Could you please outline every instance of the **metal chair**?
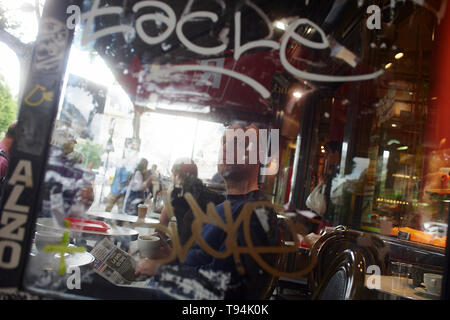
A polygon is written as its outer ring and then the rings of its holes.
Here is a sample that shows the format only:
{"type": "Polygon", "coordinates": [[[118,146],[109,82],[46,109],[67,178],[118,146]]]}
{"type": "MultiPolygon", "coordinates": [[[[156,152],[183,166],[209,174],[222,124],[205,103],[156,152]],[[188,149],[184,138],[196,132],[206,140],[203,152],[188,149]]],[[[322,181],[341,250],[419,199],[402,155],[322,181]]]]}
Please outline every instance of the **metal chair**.
{"type": "MultiPolygon", "coordinates": [[[[311,296],[311,291],[307,282],[307,277],[303,278],[276,278],[276,282],[274,283],[273,298],[279,300],[310,300],[311,296]]],[[[296,252],[284,253],[279,256],[279,262],[278,266],[279,270],[287,273],[296,272],[305,268],[309,265],[309,254],[307,249],[298,249],[296,252]]],[[[281,218],[279,222],[282,238],[281,245],[287,247],[295,245],[295,242],[290,232],[286,218],[281,218]]]]}
{"type": "Polygon", "coordinates": [[[362,255],[358,252],[350,249],[346,249],[338,255],[330,266],[328,272],[311,299],[316,300],[352,300],[359,299],[362,295],[364,288],[365,270],[366,266],[362,255]]]}
{"type": "Polygon", "coordinates": [[[334,268],[331,267],[335,261],[341,254],[347,250],[360,255],[363,262],[363,271],[365,274],[367,266],[374,265],[379,267],[382,275],[386,272],[388,264],[388,259],[386,246],[382,240],[376,235],[354,231],[342,226],[338,226],[333,230],[324,234],[313,246],[312,251],[315,251],[317,258],[317,262],[316,266],[310,274],[310,280],[311,288],[315,297],[317,292],[324,282],[329,281],[325,278],[329,275],[329,270],[334,268]]]}
{"type": "Polygon", "coordinates": [[[312,254],[316,256],[314,267],[308,276],[308,284],[295,284],[290,281],[281,281],[277,284],[279,289],[294,287],[294,291],[299,292],[297,299],[359,299],[363,298],[364,288],[364,277],[368,266],[373,265],[379,266],[381,273],[385,274],[388,263],[388,259],[384,242],[376,235],[350,230],[344,226],[338,226],[333,229],[325,233],[312,247],[309,254],[309,263],[312,263],[312,254]]]}

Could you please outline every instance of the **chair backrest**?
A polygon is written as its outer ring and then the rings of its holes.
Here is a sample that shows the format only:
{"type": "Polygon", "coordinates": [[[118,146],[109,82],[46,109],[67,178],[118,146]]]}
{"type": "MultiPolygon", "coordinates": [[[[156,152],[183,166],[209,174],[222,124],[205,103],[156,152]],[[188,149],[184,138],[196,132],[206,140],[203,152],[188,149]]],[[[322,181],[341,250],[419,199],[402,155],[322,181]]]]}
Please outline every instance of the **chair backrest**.
{"type": "MultiPolygon", "coordinates": [[[[349,230],[345,228],[341,229],[337,228],[336,229],[323,235],[315,244],[312,249],[316,253],[317,259],[316,265],[310,275],[311,288],[314,294],[326,280],[325,278],[329,276],[329,272],[332,265],[336,261],[336,257],[340,257],[342,253],[348,250],[361,256],[362,261],[364,262],[363,273],[366,272],[366,268],[371,265],[375,265],[380,268],[381,274],[385,273],[388,264],[387,261],[385,244],[380,238],[375,235],[349,230]]],[[[342,273],[338,273],[333,281],[342,273]]]]}
{"type": "MultiPolygon", "coordinates": [[[[287,241],[292,240],[287,232],[288,228],[286,218],[280,215],[277,215],[277,222],[276,226],[277,230],[276,235],[277,235],[276,246],[279,247],[287,247],[287,241]]],[[[267,280],[265,289],[261,291],[260,300],[266,300],[271,298],[273,292],[278,285],[279,277],[271,274],[267,280]]],[[[288,256],[288,254],[284,253],[278,253],[272,256],[272,265],[276,270],[281,271],[287,271],[286,267],[288,256]]]]}
{"type": "MultiPolygon", "coordinates": [[[[278,278],[267,272],[255,261],[251,255],[247,254],[240,255],[241,261],[241,265],[245,271],[244,281],[246,290],[245,299],[259,300],[269,299],[276,285],[278,278]]],[[[255,248],[262,247],[273,246],[277,247],[282,245],[282,237],[279,228],[279,222],[275,210],[269,209],[267,213],[267,225],[270,231],[265,232],[256,215],[252,213],[252,218],[250,224],[250,228],[252,244],[255,248]]],[[[281,254],[273,253],[261,253],[260,256],[267,264],[278,270],[281,266],[282,259],[281,254]]],[[[239,228],[237,238],[239,247],[248,245],[241,227],[239,228]]]]}
{"type": "Polygon", "coordinates": [[[328,272],[316,291],[313,296],[313,300],[354,300],[360,297],[364,289],[365,269],[365,263],[362,255],[358,251],[354,251],[350,249],[346,249],[337,256],[329,267],[328,272]]]}

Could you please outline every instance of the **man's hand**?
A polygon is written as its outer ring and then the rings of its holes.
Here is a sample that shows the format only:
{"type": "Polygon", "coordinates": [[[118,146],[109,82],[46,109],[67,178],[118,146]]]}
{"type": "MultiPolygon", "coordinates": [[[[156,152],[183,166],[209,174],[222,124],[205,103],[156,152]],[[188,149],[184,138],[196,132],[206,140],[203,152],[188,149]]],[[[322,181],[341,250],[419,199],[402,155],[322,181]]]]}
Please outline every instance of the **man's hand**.
{"type": "Polygon", "coordinates": [[[153,276],[156,272],[159,266],[159,264],[155,263],[153,260],[146,258],[142,260],[141,260],[136,267],[135,272],[136,276],[144,275],[145,276],[153,276]]]}
{"type": "Polygon", "coordinates": [[[151,258],[156,260],[157,259],[163,259],[168,257],[172,254],[173,248],[168,244],[166,239],[166,235],[159,232],[157,232],[152,235],[160,238],[160,242],[159,243],[160,245],[158,251],[157,251],[153,254],[151,258]]]}

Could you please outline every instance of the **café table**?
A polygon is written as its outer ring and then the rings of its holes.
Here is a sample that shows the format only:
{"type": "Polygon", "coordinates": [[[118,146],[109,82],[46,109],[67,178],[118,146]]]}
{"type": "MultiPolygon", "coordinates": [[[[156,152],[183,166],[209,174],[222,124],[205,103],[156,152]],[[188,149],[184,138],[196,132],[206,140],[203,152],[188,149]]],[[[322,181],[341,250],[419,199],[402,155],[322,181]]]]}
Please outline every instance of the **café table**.
{"type": "Polygon", "coordinates": [[[396,277],[385,275],[380,275],[380,288],[372,288],[368,287],[368,283],[371,283],[371,279],[368,278],[374,275],[366,275],[365,282],[366,287],[370,289],[375,290],[381,293],[400,298],[412,300],[438,300],[441,298],[439,296],[428,294],[424,288],[414,288],[412,285],[412,279],[408,279],[404,278],[403,281],[399,281],[398,277],[396,277]]]}
{"type": "MultiPolygon", "coordinates": [[[[102,211],[97,211],[91,210],[86,213],[92,218],[102,220],[106,220],[113,225],[119,224],[123,224],[136,231],[139,234],[136,236],[143,235],[149,235],[153,232],[150,226],[152,224],[159,224],[159,218],[157,219],[150,217],[148,213],[144,220],[137,217],[139,216],[125,214],[121,213],[114,213],[102,211]]],[[[138,249],[136,244],[129,243],[129,250],[133,251],[138,249]]]]}
{"type": "Polygon", "coordinates": [[[88,215],[95,218],[99,218],[107,220],[116,222],[117,221],[122,222],[126,222],[134,224],[138,223],[155,224],[159,223],[159,219],[158,219],[151,217],[147,217],[143,220],[138,220],[138,216],[130,215],[119,213],[115,213],[100,211],[88,211],[87,214],[88,215]]]}
{"type": "MultiPolygon", "coordinates": [[[[45,252],[40,252],[33,243],[30,254],[32,266],[40,265],[46,270],[58,270],[60,261],[60,253],[56,253],[52,252],[49,253],[45,252]]],[[[92,265],[95,259],[91,253],[87,252],[75,252],[73,253],[65,253],[65,263],[67,267],[84,267],[92,265]]],[[[69,247],[74,247],[74,245],[70,244],[69,247]]]]}
{"type": "MultiPolygon", "coordinates": [[[[60,298],[62,293],[72,293],[77,292],[79,287],[74,290],[69,289],[68,283],[75,284],[74,281],[69,280],[72,275],[76,275],[78,270],[80,285],[83,280],[83,275],[90,273],[93,268],[95,260],[94,256],[88,252],[78,252],[64,253],[64,266],[65,274],[61,274],[61,253],[51,252],[45,252],[38,250],[34,243],[31,248],[24,278],[24,282],[30,292],[52,298],[60,298]]],[[[69,243],[70,248],[75,246],[69,243]]]]}

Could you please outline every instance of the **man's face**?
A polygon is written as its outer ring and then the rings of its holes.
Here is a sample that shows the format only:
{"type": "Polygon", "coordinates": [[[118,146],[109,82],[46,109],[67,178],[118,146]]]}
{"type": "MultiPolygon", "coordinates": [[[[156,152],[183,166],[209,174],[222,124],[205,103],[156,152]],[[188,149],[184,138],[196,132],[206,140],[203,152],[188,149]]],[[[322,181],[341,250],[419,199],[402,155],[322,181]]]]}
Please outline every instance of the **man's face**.
{"type": "Polygon", "coordinates": [[[259,170],[258,149],[258,129],[252,125],[247,127],[233,126],[228,127],[221,140],[221,149],[218,167],[218,172],[225,180],[230,179],[230,180],[239,179],[248,175],[248,173],[254,170],[259,170]]]}

